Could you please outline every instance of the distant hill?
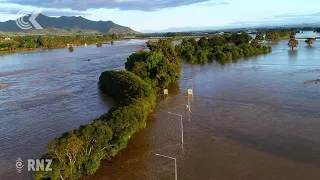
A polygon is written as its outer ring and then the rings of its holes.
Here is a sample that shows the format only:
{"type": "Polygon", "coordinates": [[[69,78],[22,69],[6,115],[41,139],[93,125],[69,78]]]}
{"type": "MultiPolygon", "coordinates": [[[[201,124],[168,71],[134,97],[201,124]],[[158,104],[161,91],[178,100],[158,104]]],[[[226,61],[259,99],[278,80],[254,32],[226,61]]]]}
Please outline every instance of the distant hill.
{"type": "MultiPolygon", "coordinates": [[[[38,14],[40,15],[35,19],[44,29],[43,31],[47,33],[53,32],[56,33],[60,31],[63,32],[71,31],[80,33],[83,32],[89,32],[117,34],[133,34],[140,33],[135,31],[128,27],[123,26],[116,24],[111,21],[92,21],[84,18],[80,16],[79,17],[71,16],[72,17],[62,16],[57,18],[55,17],[49,17],[42,14],[38,14]]],[[[30,33],[35,32],[39,33],[43,30],[35,30],[35,28],[28,30],[23,30],[19,28],[14,20],[10,20],[5,22],[0,22],[0,31],[5,32],[10,32],[17,33],[21,32],[30,33]]],[[[25,22],[29,22],[29,16],[22,17],[25,22]]]]}
{"type": "Polygon", "coordinates": [[[274,25],[260,23],[254,24],[246,23],[248,24],[232,24],[224,26],[213,26],[193,27],[174,27],[166,29],[160,30],[144,30],[143,33],[158,33],[179,32],[200,32],[221,31],[226,31],[235,30],[233,31],[242,30],[263,29],[267,29],[288,28],[292,28],[297,29],[301,28],[302,29],[306,27],[320,28],[320,20],[316,21],[307,23],[301,23],[291,24],[284,21],[283,23],[273,24],[274,25]]]}

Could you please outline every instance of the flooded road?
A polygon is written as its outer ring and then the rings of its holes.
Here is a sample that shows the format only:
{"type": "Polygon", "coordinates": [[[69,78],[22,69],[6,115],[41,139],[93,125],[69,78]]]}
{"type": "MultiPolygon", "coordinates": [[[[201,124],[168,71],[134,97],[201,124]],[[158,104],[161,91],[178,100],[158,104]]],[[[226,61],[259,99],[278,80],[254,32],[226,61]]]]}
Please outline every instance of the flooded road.
{"type": "MultiPolygon", "coordinates": [[[[320,43],[316,42],[312,47],[305,47],[303,40],[295,51],[291,51],[285,40],[273,45],[273,53],[243,60],[229,64],[221,65],[214,62],[203,65],[182,64],[182,78],[179,84],[173,85],[169,88],[169,97],[165,99],[159,94],[156,112],[150,116],[147,128],[135,134],[129,142],[128,147],[110,162],[104,161],[95,175],[83,178],[89,180],[167,180],[174,179],[174,161],[154,155],[159,154],[177,158],[178,179],[193,180],[231,180],[236,179],[251,180],[277,180],[281,179],[300,180],[318,180],[320,176],[320,84],[315,84],[313,80],[320,78],[320,43]],[[191,103],[192,113],[188,113],[186,90],[194,86],[194,97],[191,103]],[[184,145],[181,145],[180,117],[168,114],[169,111],[183,115],[184,129],[184,145]]],[[[32,52],[0,56],[0,84],[8,84],[8,87],[0,89],[0,179],[31,179],[30,173],[25,172],[18,174],[15,169],[15,162],[18,156],[23,159],[37,158],[45,152],[45,146],[50,140],[64,132],[90,122],[94,118],[104,113],[114,105],[113,101],[99,92],[96,85],[100,72],[109,69],[122,69],[127,56],[144,46],[143,41],[117,45],[113,47],[105,45],[102,49],[92,47],[75,49],[74,53],[68,53],[66,49],[32,52]]]]}

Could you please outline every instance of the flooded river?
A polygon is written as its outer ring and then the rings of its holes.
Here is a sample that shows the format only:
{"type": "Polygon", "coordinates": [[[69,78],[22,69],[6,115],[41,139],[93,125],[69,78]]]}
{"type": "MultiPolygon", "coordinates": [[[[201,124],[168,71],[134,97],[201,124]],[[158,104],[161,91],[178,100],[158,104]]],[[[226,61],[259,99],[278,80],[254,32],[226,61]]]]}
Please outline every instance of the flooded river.
{"type": "Polygon", "coordinates": [[[45,147],[52,139],[59,136],[65,132],[79,127],[80,125],[89,123],[94,119],[107,112],[114,104],[113,100],[100,93],[97,87],[97,82],[101,72],[110,69],[123,69],[127,57],[132,53],[144,46],[144,41],[129,41],[125,42],[117,42],[114,46],[108,45],[98,48],[96,46],[80,47],[75,47],[74,53],[69,53],[67,49],[59,49],[43,51],[34,51],[12,54],[0,55],[0,84],[5,84],[8,86],[0,89],[0,179],[6,180],[15,179],[31,179],[31,173],[27,173],[27,159],[36,159],[45,153],[45,147]],[[24,162],[25,167],[21,175],[17,173],[15,166],[16,161],[19,156],[24,162]]]}
{"type": "MultiPolygon", "coordinates": [[[[169,88],[169,96],[166,100],[159,94],[156,112],[150,116],[147,128],[135,134],[129,142],[128,147],[110,162],[104,161],[95,175],[83,178],[87,180],[174,180],[174,160],[156,156],[160,154],[176,158],[177,162],[178,179],[193,180],[232,180],[236,179],[251,180],[277,180],[281,179],[300,180],[319,180],[320,173],[320,83],[316,84],[316,79],[320,78],[320,43],[316,42],[312,47],[305,47],[303,40],[295,51],[291,51],[286,40],[273,45],[273,53],[243,60],[229,64],[221,65],[214,62],[203,65],[182,64],[182,80],[169,88]],[[194,86],[194,97],[191,101],[191,114],[187,110],[187,89],[194,86]],[[181,146],[181,135],[180,118],[167,112],[177,113],[183,115],[184,135],[184,144],[181,146]]],[[[6,88],[0,89],[0,179],[31,179],[30,173],[25,172],[18,174],[15,169],[15,162],[18,156],[24,159],[37,158],[45,152],[45,146],[50,140],[64,132],[76,128],[82,124],[88,123],[94,118],[106,112],[114,104],[112,100],[99,92],[96,85],[100,72],[109,69],[122,69],[127,56],[142,47],[145,43],[137,41],[129,43],[121,43],[113,47],[105,45],[102,49],[94,47],[77,47],[74,53],[68,53],[66,49],[29,52],[0,56],[0,84],[9,84],[6,88]]]]}

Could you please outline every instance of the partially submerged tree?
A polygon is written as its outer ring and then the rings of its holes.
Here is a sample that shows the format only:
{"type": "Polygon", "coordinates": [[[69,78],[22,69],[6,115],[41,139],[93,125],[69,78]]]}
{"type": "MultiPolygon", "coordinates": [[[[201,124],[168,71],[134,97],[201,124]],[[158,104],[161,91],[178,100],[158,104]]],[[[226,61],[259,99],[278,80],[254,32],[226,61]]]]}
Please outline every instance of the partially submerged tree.
{"type": "Polygon", "coordinates": [[[68,48],[69,52],[73,52],[74,50],[73,46],[69,46],[68,48]]]}
{"type": "Polygon", "coordinates": [[[95,45],[98,47],[102,47],[102,42],[99,42],[95,45]]]}
{"type": "Polygon", "coordinates": [[[307,46],[311,46],[315,40],[314,38],[307,38],[309,39],[305,40],[305,43],[309,45],[307,46]]]}
{"type": "Polygon", "coordinates": [[[298,40],[297,40],[293,38],[291,38],[288,43],[288,44],[292,49],[292,50],[296,47],[297,47],[299,43],[298,40]]]}
{"type": "MultiPolygon", "coordinates": [[[[157,42],[148,41],[147,45],[150,49],[150,51],[143,50],[135,53],[131,55],[127,58],[127,62],[125,64],[125,68],[130,71],[137,75],[147,82],[152,84],[154,86],[158,86],[163,87],[167,85],[172,82],[177,82],[180,78],[180,61],[174,48],[170,40],[164,40],[162,39],[157,42]]],[[[198,45],[196,40],[194,44],[198,45]]]]}
{"type": "Polygon", "coordinates": [[[266,33],[266,35],[265,39],[270,42],[276,42],[280,41],[281,36],[280,36],[279,32],[270,32],[266,33]]]}
{"type": "Polygon", "coordinates": [[[235,33],[231,34],[231,36],[227,38],[226,38],[229,44],[230,43],[234,43],[235,45],[248,44],[252,39],[252,38],[248,33],[244,32],[240,33],[242,34],[235,33]]]}
{"type": "Polygon", "coordinates": [[[204,64],[208,60],[210,61],[215,60],[222,63],[232,60],[237,60],[241,58],[264,54],[268,53],[272,50],[270,46],[262,46],[257,39],[254,39],[249,43],[251,39],[245,32],[241,34],[232,34],[218,35],[214,35],[208,38],[204,37],[200,38],[197,43],[194,44],[195,38],[184,38],[181,43],[175,46],[175,50],[180,57],[184,58],[188,61],[192,63],[197,63],[204,64]]]}

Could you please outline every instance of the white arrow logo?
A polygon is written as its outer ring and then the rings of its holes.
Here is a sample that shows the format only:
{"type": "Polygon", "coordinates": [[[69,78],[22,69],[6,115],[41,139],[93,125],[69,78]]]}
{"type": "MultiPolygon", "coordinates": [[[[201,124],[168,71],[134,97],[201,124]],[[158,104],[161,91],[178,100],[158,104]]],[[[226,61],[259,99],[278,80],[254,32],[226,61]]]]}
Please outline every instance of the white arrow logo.
{"type": "Polygon", "coordinates": [[[41,25],[36,21],[36,19],[42,11],[41,9],[38,9],[34,11],[33,12],[28,10],[22,10],[17,13],[16,17],[16,23],[18,27],[24,30],[32,29],[31,23],[36,29],[40,30],[43,29],[41,25]],[[23,18],[28,16],[31,15],[29,19],[29,22],[25,22],[23,18]]]}

